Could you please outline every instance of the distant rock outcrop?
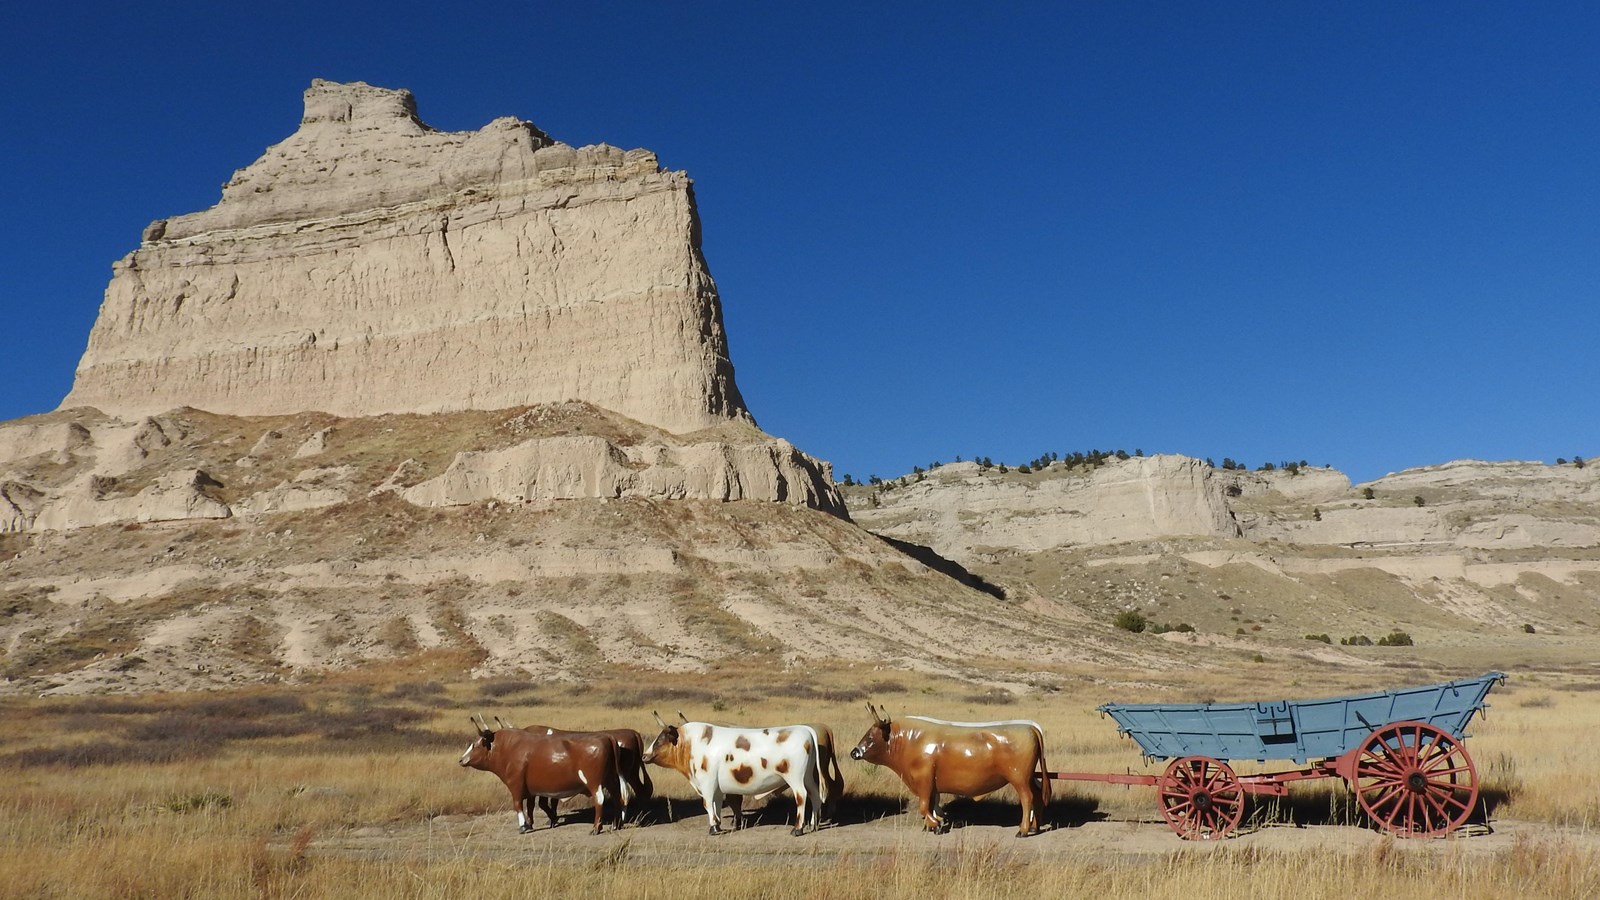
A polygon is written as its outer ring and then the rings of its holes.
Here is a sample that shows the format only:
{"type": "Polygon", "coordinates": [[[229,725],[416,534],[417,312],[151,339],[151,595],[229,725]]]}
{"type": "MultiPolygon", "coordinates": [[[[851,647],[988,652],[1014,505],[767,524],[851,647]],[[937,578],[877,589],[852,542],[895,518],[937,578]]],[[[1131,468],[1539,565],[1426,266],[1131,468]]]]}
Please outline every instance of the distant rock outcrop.
{"type": "Polygon", "coordinates": [[[1371,547],[1451,550],[1600,547],[1600,470],[1526,462],[1458,462],[1406,470],[1356,489],[1336,470],[1223,471],[1182,455],[1108,460],[1103,467],[1070,470],[1060,465],[1029,474],[982,471],[972,462],[941,466],[921,480],[897,479],[889,490],[853,493],[852,516],[867,528],[896,538],[919,542],[963,562],[986,547],[1030,552],[1076,546],[1096,546],[1179,537],[1242,538],[1252,542],[1352,548],[1371,547]]]}
{"type": "Polygon", "coordinates": [[[958,561],[970,560],[974,552],[984,547],[1035,551],[1072,545],[1120,543],[1164,535],[1237,536],[1238,532],[1227,505],[1222,481],[1214,470],[1200,461],[1173,454],[1117,460],[1073,477],[1003,476],[968,462],[941,466],[928,479],[877,494],[877,506],[855,504],[851,515],[866,528],[897,538],[927,545],[958,561]]]}
{"type": "Polygon", "coordinates": [[[307,92],[300,129],[230,178],[214,208],[152,223],[139,248],[118,262],[65,407],[90,406],[120,417],[151,415],[184,405],[239,416],[319,410],[341,416],[481,409],[581,400],[676,433],[750,417],[735,384],[716,289],[699,249],[699,224],[689,177],[663,169],[650,151],[557,143],[529,122],[503,117],[474,132],[438,132],[419,119],[410,92],[317,80],[307,92]]]}

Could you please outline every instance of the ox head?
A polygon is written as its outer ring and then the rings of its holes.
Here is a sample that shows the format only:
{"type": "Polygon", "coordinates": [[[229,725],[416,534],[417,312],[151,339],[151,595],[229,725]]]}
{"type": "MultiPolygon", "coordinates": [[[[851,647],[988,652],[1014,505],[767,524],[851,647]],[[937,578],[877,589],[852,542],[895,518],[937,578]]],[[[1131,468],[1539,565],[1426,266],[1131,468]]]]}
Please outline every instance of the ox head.
{"type": "Polygon", "coordinates": [[[468,747],[457,763],[463,767],[487,769],[489,756],[492,750],[495,734],[480,717],[469,717],[478,736],[468,747]]]}
{"type": "Polygon", "coordinates": [[[891,724],[887,715],[882,713],[869,702],[867,706],[875,721],[850,753],[851,759],[881,764],[886,759],[890,748],[891,724]]]}
{"type": "Polygon", "coordinates": [[[641,756],[641,763],[655,763],[659,765],[667,765],[663,758],[679,745],[680,737],[680,728],[675,725],[669,725],[661,720],[658,713],[652,713],[661,729],[657,736],[641,756]]]}

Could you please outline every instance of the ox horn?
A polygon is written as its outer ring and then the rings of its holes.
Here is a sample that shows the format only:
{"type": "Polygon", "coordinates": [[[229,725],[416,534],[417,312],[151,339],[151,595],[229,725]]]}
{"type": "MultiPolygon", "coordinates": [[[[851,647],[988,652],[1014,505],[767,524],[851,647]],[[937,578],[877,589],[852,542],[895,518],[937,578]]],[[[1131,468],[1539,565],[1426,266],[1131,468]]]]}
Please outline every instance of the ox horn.
{"type": "Polygon", "coordinates": [[[868,702],[866,705],[874,719],[875,722],[882,722],[883,720],[874,704],[868,702]]]}
{"type": "Polygon", "coordinates": [[[678,709],[677,713],[684,724],[687,724],[689,721],[685,715],[678,709]]]}
{"type": "Polygon", "coordinates": [[[660,727],[664,730],[668,727],[665,722],[661,719],[657,711],[652,711],[652,714],[655,719],[660,727]]]}
{"type": "Polygon", "coordinates": [[[514,729],[515,726],[508,722],[502,720],[497,714],[496,719],[496,723],[503,729],[514,729]]]}

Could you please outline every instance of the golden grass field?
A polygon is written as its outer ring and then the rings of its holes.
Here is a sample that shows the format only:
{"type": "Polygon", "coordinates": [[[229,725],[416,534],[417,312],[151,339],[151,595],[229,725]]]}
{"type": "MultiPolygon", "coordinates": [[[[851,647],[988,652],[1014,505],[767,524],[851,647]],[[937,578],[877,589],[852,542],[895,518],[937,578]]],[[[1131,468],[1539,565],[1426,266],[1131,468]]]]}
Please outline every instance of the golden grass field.
{"type": "Polygon", "coordinates": [[[1254,667],[1153,684],[1140,672],[1084,671],[1061,692],[995,700],[971,685],[865,668],[782,674],[728,666],[702,677],[613,672],[586,686],[469,681],[429,671],[424,660],[404,671],[371,671],[309,685],[218,694],[0,701],[0,897],[644,897],[648,896],[901,898],[1047,896],[1113,898],[1600,897],[1600,773],[1591,751],[1600,727],[1600,691],[1591,676],[1513,672],[1467,740],[1493,810],[1491,824],[1517,823],[1514,840],[1468,834],[1441,841],[1397,841],[1362,828],[1342,787],[1325,781],[1299,786],[1285,808],[1254,811],[1258,825],[1221,844],[1186,844],[1157,824],[1153,789],[1057,783],[1054,833],[1013,841],[1015,805],[1008,796],[967,808],[981,822],[942,836],[923,834],[898,810],[904,793],[890,772],[841,761],[859,819],[888,813],[888,820],[834,826],[802,838],[762,838],[784,829],[765,827],[712,840],[683,778],[654,768],[662,821],[593,838],[574,826],[517,837],[504,788],[491,775],[456,767],[474,712],[573,727],[632,727],[653,733],[651,709],[737,723],[828,722],[845,753],[868,724],[865,698],[904,713],[977,720],[1028,716],[1045,726],[1052,770],[1146,772],[1136,749],[1093,709],[1105,701],[1300,698],[1439,680],[1477,672],[1396,671],[1331,674],[1254,667]],[[1275,834],[1345,834],[1354,840],[1281,848],[1275,834]],[[1125,847],[1075,844],[1073,829],[1130,836],[1125,847]],[[1266,818],[1313,828],[1262,827],[1266,818]]]}

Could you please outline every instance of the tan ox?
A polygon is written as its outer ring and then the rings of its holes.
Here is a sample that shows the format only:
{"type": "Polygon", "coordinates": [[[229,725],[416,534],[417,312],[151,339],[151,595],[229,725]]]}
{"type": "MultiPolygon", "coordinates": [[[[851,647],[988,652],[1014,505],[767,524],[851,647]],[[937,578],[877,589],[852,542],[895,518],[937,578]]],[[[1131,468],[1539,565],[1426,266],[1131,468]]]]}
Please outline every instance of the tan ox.
{"type": "Polygon", "coordinates": [[[940,833],[950,826],[937,802],[940,793],[975,798],[1011,785],[1021,799],[1022,813],[1018,837],[1038,833],[1038,812],[1050,802],[1050,781],[1046,767],[1042,729],[1037,723],[1021,720],[980,723],[955,723],[911,715],[893,724],[868,703],[875,721],[851,753],[851,758],[887,767],[896,773],[919,802],[927,829],[940,833]]]}

